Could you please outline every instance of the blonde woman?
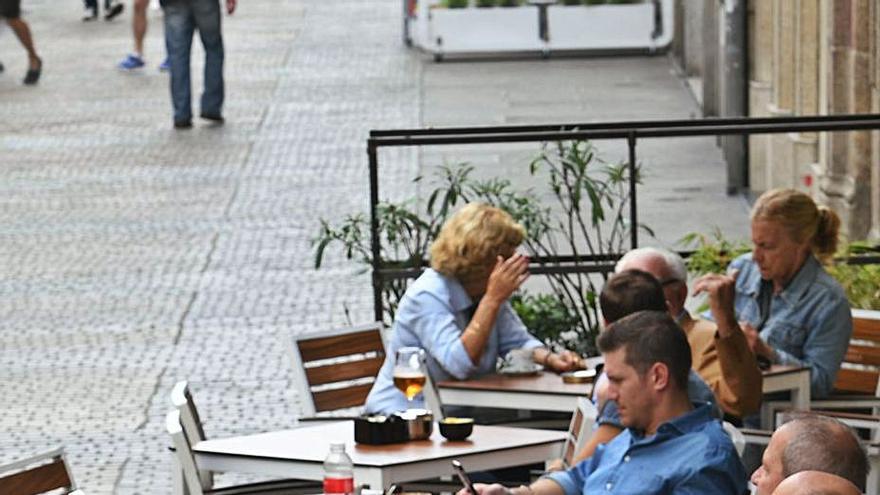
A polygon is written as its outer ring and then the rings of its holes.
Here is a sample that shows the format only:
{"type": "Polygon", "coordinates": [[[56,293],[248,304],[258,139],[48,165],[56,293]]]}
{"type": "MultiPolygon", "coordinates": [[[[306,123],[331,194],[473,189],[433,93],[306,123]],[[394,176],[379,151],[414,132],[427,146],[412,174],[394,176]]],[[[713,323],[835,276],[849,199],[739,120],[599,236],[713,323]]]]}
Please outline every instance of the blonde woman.
{"type": "MultiPolygon", "coordinates": [[[[404,410],[409,406],[404,395],[393,385],[393,372],[396,350],[402,347],[420,347],[426,351],[428,371],[435,382],[452,379],[463,379],[495,371],[497,358],[516,348],[531,349],[534,361],[556,371],[572,370],[579,364],[579,358],[571,352],[556,354],[543,347],[542,343],[530,335],[508,302],[508,298],[528,277],[528,259],[515,251],[525,238],[525,230],[504,211],[485,204],[472,203],[465,206],[445,223],[431,248],[431,266],[408,289],[398,306],[386,359],[367,400],[366,409],[372,413],[390,413],[404,410]]],[[[418,396],[411,407],[424,407],[424,401],[418,396]]]]}
{"type": "MultiPolygon", "coordinates": [[[[830,260],[837,248],[840,220],[832,210],[816,205],[808,195],[792,189],[775,189],[765,192],[756,202],[751,213],[751,235],[754,246],[752,252],[739,257],[731,263],[726,276],[718,275],[707,276],[702,280],[721,286],[722,297],[740,322],[750,347],[759,360],[776,364],[807,366],[811,368],[811,395],[816,398],[827,396],[832,389],[852,333],[852,322],[849,304],[843,288],[823,269],[822,264],[830,260]]],[[[701,291],[703,281],[697,281],[697,289],[701,291]]]]}

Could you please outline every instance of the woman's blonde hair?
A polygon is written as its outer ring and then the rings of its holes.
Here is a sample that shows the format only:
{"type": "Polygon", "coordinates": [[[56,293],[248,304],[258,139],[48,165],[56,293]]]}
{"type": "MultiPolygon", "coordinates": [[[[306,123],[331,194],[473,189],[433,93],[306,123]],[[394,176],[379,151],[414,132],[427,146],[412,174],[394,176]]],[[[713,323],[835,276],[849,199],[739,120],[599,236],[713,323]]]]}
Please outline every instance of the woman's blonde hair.
{"type": "Polygon", "coordinates": [[[757,220],[775,222],[781,225],[786,231],[792,240],[798,243],[808,243],[814,255],[824,263],[829,262],[837,249],[840,224],[840,219],[834,211],[824,206],[817,206],[810,196],[802,192],[792,189],[773,189],[767,191],[758,198],[751,212],[752,221],[757,220]]]}
{"type": "Polygon", "coordinates": [[[460,281],[468,281],[479,276],[484,276],[493,265],[498,255],[507,255],[513,251],[523,242],[526,233],[524,227],[514,221],[510,215],[501,209],[482,203],[469,203],[447,220],[430,249],[431,267],[442,274],[454,277],[460,281]]]}

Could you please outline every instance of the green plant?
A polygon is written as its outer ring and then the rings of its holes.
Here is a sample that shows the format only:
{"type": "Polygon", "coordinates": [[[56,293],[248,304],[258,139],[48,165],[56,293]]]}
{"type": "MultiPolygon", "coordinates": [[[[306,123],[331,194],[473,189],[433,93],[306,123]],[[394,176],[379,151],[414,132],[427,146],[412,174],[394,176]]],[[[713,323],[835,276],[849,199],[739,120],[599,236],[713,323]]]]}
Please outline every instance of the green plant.
{"type": "Polygon", "coordinates": [[[583,4],[588,5],[597,5],[606,3],[606,0],[583,0],[583,4]]]}
{"type": "Polygon", "coordinates": [[[480,8],[494,7],[496,4],[496,0],[476,0],[476,6],[480,8]]]}
{"type": "Polygon", "coordinates": [[[453,9],[458,8],[464,8],[468,7],[469,0],[445,0],[444,3],[445,7],[453,9]]]}
{"type": "Polygon", "coordinates": [[[562,3],[564,5],[579,5],[583,2],[580,0],[563,0],[562,3]]]}
{"type": "Polygon", "coordinates": [[[499,0],[498,6],[503,7],[514,7],[518,6],[522,4],[522,0],[499,0]]]}
{"type": "Polygon", "coordinates": [[[828,272],[841,284],[845,291],[852,307],[864,309],[880,310],[880,264],[847,264],[846,261],[854,255],[869,253],[874,254],[880,251],[880,245],[873,245],[864,241],[855,241],[844,247],[839,254],[838,262],[827,268],[828,272]]]}
{"type": "Polygon", "coordinates": [[[578,336],[569,329],[577,327],[579,317],[561,300],[556,295],[544,294],[532,295],[523,290],[511,298],[511,305],[523,322],[533,335],[539,336],[542,341],[573,350],[581,354],[589,354],[595,351],[588,340],[576,338],[578,336]]]}
{"type": "MultiPolygon", "coordinates": [[[[470,177],[473,167],[464,163],[440,167],[434,179],[437,184],[425,201],[423,213],[417,212],[415,199],[398,204],[380,203],[377,209],[381,243],[380,262],[383,267],[421,269],[431,243],[456,205],[473,201],[487,202],[508,212],[527,229],[526,247],[530,254],[540,257],[571,255],[577,264],[587,256],[617,253],[623,249],[630,229],[625,212],[629,200],[628,167],[621,164],[611,164],[599,159],[592,144],[584,141],[545,144],[538,155],[529,165],[529,174],[546,181],[555,200],[555,215],[531,190],[515,191],[507,179],[474,180],[470,177]]],[[[572,318],[554,318],[553,331],[545,324],[533,330],[536,336],[552,346],[574,349],[595,354],[594,341],[599,325],[596,276],[573,272],[548,274],[548,281],[557,303],[565,307],[572,318]]],[[[367,266],[372,265],[368,222],[363,215],[345,217],[339,226],[334,227],[322,218],[320,232],[315,241],[315,267],[320,268],[326,247],[340,242],[345,256],[367,266]]],[[[396,280],[382,285],[384,318],[390,323],[407,285],[406,280],[396,280]]],[[[542,298],[539,309],[544,312],[550,305],[542,298]]],[[[526,298],[525,307],[537,300],[526,298]]]]}
{"type": "Polygon", "coordinates": [[[692,275],[697,276],[709,273],[724,273],[730,262],[737,257],[751,250],[750,246],[743,242],[735,242],[725,238],[719,227],[715,227],[710,235],[697,232],[692,232],[685,235],[678,243],[683,246],[694,248],[693,252],[686,261],[688,270],[692,275]]]}

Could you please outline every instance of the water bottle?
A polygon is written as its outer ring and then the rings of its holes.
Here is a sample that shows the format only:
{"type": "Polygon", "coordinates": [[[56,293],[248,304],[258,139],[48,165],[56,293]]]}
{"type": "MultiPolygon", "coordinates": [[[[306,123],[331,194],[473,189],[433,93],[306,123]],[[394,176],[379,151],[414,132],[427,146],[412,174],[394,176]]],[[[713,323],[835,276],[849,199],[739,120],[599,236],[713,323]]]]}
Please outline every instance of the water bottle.
{"type": "Polygon", "coordinates": [[[330,443],[330,451],[324,462],[324,468],[323,491],[326,494],[345,494],[350,495],[354,493],[353,470],[353,462],[346,452],[344,443],[330,443]]]}

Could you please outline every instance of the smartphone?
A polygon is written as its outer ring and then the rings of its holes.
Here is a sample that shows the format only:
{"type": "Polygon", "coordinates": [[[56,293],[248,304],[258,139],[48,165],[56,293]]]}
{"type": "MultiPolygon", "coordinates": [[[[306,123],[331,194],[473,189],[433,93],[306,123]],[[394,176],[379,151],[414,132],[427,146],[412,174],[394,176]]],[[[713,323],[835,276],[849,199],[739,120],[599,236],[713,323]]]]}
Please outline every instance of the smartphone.
{"type": "Polygon", "coordinates": [[[452,465],[455,472],[460,481],[465,488],[473,495],[478,495],[469,477],[463,467],[461,463],[457,460],[452,460],[452,465]]]}

